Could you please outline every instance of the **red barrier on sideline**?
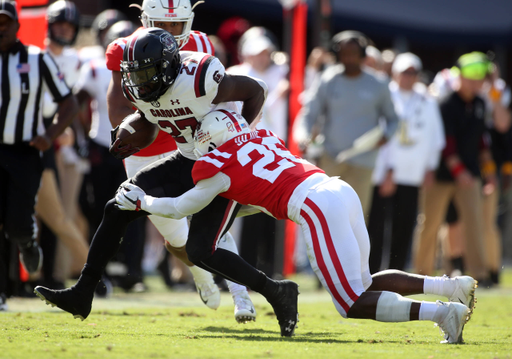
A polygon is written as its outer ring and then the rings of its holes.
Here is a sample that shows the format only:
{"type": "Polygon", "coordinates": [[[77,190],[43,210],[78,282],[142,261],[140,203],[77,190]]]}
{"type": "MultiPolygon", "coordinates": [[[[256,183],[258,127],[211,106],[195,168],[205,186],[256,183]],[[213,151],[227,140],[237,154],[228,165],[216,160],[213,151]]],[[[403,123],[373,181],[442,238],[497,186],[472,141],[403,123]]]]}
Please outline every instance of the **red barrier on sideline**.
{"type": "Polygon", "coordinates": [[[17,8],[19,16],[20,28],[18,32],[18,38],[26,45],[34,45],[44,49],[44,41],[47,32],[46,9],[48,4],[48,0],[17,0],[17,8]]]}
{"type": "MultiPolygon", "coordinates": [[[[288,147],[292,154],[297,155],[301,155],[298,145],[293,139],[293,126],[295,119],[301,108],[299,97],[304,89],[304,73],[306,64],[307,18],[307,2],[300,1],[292,10],[292,36],[290,56],[290,73],[289,118],[288,147]]],[[[287,220],[285,226],[283,273],[284,277],[295,273],[294,257],[297,226],[294,222],[287,220]]]]}

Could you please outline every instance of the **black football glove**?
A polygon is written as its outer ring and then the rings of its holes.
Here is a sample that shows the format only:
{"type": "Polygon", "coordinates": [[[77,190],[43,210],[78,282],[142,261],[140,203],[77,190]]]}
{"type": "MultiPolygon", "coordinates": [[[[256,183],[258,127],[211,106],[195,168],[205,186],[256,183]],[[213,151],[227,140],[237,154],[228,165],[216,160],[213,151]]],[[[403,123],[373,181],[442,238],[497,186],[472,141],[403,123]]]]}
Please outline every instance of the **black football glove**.
{"type": "Polygon", "coordinates": [[[109,152],[116,158],[121,160],[126,158],[140,151],[139,147],[134,147],[130,144],[125,145],[121,147],[121,139],[117,139],[117,134],[119,127],[118,126],[111,131],[111,143],[109,148],[109,152]]]}

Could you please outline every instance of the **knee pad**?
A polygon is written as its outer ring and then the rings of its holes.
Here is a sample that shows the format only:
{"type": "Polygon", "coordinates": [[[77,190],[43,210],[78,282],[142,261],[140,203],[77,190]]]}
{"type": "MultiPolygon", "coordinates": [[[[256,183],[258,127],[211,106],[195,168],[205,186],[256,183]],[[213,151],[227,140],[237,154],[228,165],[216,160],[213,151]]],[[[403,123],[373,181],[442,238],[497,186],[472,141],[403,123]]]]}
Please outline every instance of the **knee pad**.
{"type": "Polygon", "coordinates": [[[154,225],[159,232],[164,238],[172,247],[179,248],[185,246],[187,242],[188,232],[188,226],[187,221],[185,218],[177,220],[152,215],[148,217],[154,225]]]}
{"type": "Polygon", "coordinates": [[[229,251],[234,253],[238,255],[239,254],[235,240],[229,232],[226,232],[226,233],[221,239],[218,244],[218,248],[221,248],[229,251]]]}

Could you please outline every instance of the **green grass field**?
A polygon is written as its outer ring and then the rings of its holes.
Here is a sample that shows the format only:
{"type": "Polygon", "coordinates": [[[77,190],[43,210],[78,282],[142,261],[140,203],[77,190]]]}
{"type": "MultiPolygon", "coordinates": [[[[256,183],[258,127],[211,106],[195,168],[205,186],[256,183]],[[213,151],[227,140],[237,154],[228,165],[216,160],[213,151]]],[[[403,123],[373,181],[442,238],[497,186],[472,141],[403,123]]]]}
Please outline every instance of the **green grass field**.
{"type": "MultiPolygon", "coordinates": [[[[444,345],[438,343],[443,339],[438,329],[430,322],[382,323],[366,320],[345,320],[338,314],[325,291],[316,291],[311,277],[301,276],[294,278],[300,285],[299,307],[300,321],[294,338],[280,338],[277,321],[268,303],[259,294],[251,293],[259,316],[255,323],[237,324],[234,319],[232,301],[229,294],[223,294],[221,306],[216,312],[206,308],[195,293],[178,293],[166,291],[157,277],[148,278],[150,293],[138,294],[115,293],[112,298],[94,300],[92,314],[83,322],[58,309],[47,306],[37,298],[31,299],[12,298],[8,302],[10,311],[0,313],[0,358],[269,358],[375,358],[426,358],[512,358],[512,270],[507,270],[499,289],[477,289],[477,302],[474,314],[464,331],[465,345],[444,345]]],[[[415,296],[421,300],[436,300],[435,296],[415,296]]]]}

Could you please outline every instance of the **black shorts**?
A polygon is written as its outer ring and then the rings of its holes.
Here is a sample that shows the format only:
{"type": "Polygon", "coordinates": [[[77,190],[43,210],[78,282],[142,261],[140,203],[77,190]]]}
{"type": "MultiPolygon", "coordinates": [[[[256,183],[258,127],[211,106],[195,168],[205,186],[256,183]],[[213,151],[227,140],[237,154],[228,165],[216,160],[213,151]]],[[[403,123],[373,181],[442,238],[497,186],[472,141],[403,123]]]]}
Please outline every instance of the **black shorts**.
{"type": "MultiPolygon", "coordinates": [[[[216,249],[217,244],[220,239],[229,229],[240,207],[236,202],[217,196],[207,207],[192,216],[187,243],[187,252],[191,261],[195,262],[209,257],[216,249]]],[[[167,157],[157,161],[141,170],[133,177],[129,181],[140,187],[149,195],[156,197],[178,197],[195,186],[191,174],[195,161],[185,158],[178,150],[167,157]]]]}

